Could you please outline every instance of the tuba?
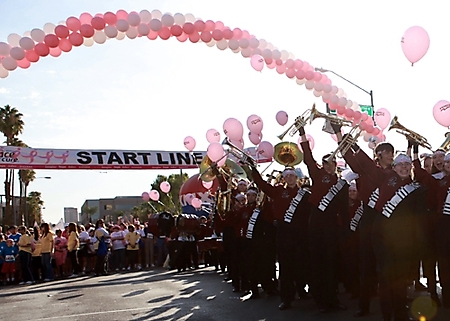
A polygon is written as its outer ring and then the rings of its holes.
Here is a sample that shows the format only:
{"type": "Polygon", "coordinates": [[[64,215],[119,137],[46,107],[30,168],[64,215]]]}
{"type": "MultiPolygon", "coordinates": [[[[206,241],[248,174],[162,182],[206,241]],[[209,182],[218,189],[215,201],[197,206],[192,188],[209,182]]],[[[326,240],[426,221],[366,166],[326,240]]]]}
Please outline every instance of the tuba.
{"type": "Polygon", "coordinates": [[[392,129],[396,129],[397,133],[399,133],[403,135],[409,140],[411,140],[415,142],[421,146],[430,150],[431,150],[431,146],[428,142],[426,138],[419,134],[407,128],[398,122],[398,118],[396,115],[392,120],[390,126],[388,130],[389,131],[392,129]]]}
{"type": "Polygon", "coordinates": [[[450,148],[450,132],[448,132],[445,134],[445,138],[446,138],[444,142],[443,142],[439,148],[444,150],[446,153],[450,148]]]}
{"type": "Polygon", "coordinates": [[[300,150],[297,144],[290,142],[281,142],[276,144],[274,148],[274,160],[278,163],[285,166],[293,166],[297,165],[302,162],[303,158],[303,154],[300,150]]]}

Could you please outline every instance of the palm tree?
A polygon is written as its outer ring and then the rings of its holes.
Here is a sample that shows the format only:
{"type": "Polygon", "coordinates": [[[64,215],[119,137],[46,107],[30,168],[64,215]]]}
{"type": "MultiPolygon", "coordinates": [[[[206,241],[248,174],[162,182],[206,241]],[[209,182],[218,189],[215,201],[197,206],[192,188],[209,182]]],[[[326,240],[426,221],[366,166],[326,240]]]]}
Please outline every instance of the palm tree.
{"type": "MultiPolygon", "coordinates": [[[[0,132],[2,132],[6,138],[5,142],[7,146],[14,146],[15,141],[14,140],[18,135],[22,133],[24,127],[24,123],[22,119],[23,114],[19,113],[17,109],[8,105],[0,108],[0,132]]],[[[11,214],[11,190],[13,190],[12,184],[13,180],[13,169],[7,169],[5,179],[5,224],[11,225],[13,222],[13,218],[11,214]]]]}
{"type": "MultiPolygon", "coordinates": [[[[88,223],[92,223],[92,214],[93,216],[96,212],[97,213],[98,208],[94,206],[95,207],[92,207],[86,206],[82,208],[82,214],[87,214],[88,218],[88,223]]],[[[85,222],[82,223],[85,224],[85,222]]]]}
{"type": "Polygon", "coordinates": [[[33,191],[31,192],[30,192],[27,198],[28,214],[29,218],[28,219],[30,223],[32,221],[37,223],[39,225],[42,220],[42,208],[44,204],[44,202],[41,198],[41,193],[37,191],[33,191]]]}
{"type": "Polygon", "coordinates": [[[36,174],[34,170],[19,170],[20,193],[20,207],[24,223],[27,227],[31,223],[32,223],[29,216],[28,215],[28,208],[26,200],[25,198],[25,202],[23,202],[24,196],[26,199],[28,185],[31,182],[36,178],[36,174]]]}

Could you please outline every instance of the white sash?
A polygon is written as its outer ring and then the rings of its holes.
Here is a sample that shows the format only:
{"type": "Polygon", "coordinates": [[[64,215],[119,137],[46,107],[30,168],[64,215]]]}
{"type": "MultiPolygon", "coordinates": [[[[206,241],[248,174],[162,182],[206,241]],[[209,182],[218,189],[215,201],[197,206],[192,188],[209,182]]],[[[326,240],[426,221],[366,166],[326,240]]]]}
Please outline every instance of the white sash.
{"type": "Polygon", "coordinates": [[[450,187],[447,191],[447,194],[445,202],[443,206],[443,214],[448,215],[450,215],[450,187]]]}
{"type": "Polygon", "coordinates": [[[330,188],[328,192],[322,199],[319,204],[318,210],[325,211],[327,207],[331,202],[333,199],[339,192],[347,183],[344,179],[339,179],[336,184],[335,184],[330,188]]]}
{"type": "Polygon", "coordinates": [[[246,234],[246,238],[251,239],[252,239],[253,230],[256,223],[258,217],[260,213],[260,209],[257,208],[253,211],[252,215],[249,220],[246,234]]]}
{"type": "Polygon", "coordinates": [[[389,218],[396,208],[407,196],[418,188],[420,187],[420,185],[416,183],[412,183],[404,186],[398,189],[392,198],[384,205],[382,210],[382,214],[388,218],[389,218]]]}
{"type": "Polygon", "coordinates": [[[286,211],[284,217],[284,222],[289,223],[291,223],[293,216],[298,205],[299,204],[306,193],[310,193],[308,190],[300,188],[298,191],[296,196],[292,199],[289,207],[286,211]]]}
{"type": "Polygon", "coordinates": [[[438,173],[432,174],[432,177],[436,179],[441,179],[446,175],[442,172],[440,172],[438,173]]]}
{"type": "Polygon", "coordinates": [[[352,231],[356,231],[357,228],[360,220],[363,214],[363,202],[361,201],[360,205],[355,212],[355,213],[350,223],[350,228],[352,231]]]}
{"type": "Polygon", "coordinates": [[[375,208],[376,202],[378,201],[379,195],[379,188],[376,188],[372,193],[370,197],[368,202],[368,206],[372,208],[375,208]]]}

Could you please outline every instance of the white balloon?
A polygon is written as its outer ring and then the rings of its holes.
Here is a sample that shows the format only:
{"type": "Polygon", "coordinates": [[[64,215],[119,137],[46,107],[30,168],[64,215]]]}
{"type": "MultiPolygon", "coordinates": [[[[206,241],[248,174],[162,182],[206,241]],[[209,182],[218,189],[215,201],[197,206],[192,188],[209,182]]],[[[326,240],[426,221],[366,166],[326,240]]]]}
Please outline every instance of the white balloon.
{"type": "Polygon", "coordinates": [[[211,47],[215,46],[216,42],[216,41],[212,39],[210,42],[209,42],[205,44],[209,47],[211,47]]]}
{"type": "Polygon", "coordinates": [[[281,58],[284,62],[285,61],[289,58],[289,54],[286,50],[282,50],[281,53],[281,58]]]}
{"type": "Polygon", "coordinates": [[[218,49],[223,50],[227,49],[228,47],[228,41],[225,39],[223,39],[216,43],[218,49]]]}
{"type": "Polygon", "coordinates": [[[162,16],[162,15],[161,11],[155,9],[155,11],[154,9],[151,13],[152,19],[158,19],[160,20],[162,16]]]}
{"type": "Polygon", "coordinates": [[[0,56],[7,57],[5,56],[9,56],[10,51],[11,47],[10,45],[4,42],[0,42],[0,56]]]}
{"type": "Polygon", "coordinates": [[[171,15],[167,13],[166,13],[162,16],[161,21],[165,27],[171,27],[174,23],[174,17],[171,15]]]}
{"type": "Polygon", "coordinates": [[[314,87],[314,81],[312,80],[307,80],[305,84],[305,87],[309,90],[313,89],[314,87]]]}
{"type": "Polygon", "coordinates": [[[125,37],[126,36],[125,33],[119,32],[118,33],[116,37],[117,40],[123,40],[125,37]]]}
{"type": "Polygon", "coordinates": [[[142,22],[146,23],[151,22],[149,21],[153,18],[152,17],[151,13],[147,10],[144,10],[140,11],[139,15],[141,19],[142,22]]]}
{"type": "Polygon", "coordinates": [[[126,36],[130,39],[134,39],[138,36],[138,32],[136,28],[134,27],[130,27],[126,32],[126,36]]]}
{"type": "Polygon", "coordinates": [[[2,61],[2,64],[5,69],[11,71],[15,70],[17,67],[17,62],[14,58],[10,57],[4,57],[2,61]]]}
{"type": "Polygon", "coordinates": [[[109,38],[116,38],[117,34],[118,36],[118,31],[115,26],[111,25],[109,25],[105,27],[104,31],[105,35],[109,38]]]}
{"type": "Polygon", "coordinates": [[[194,23],[196,20],[194,15],[190,13],[189,13],[185,15],[186,22],[189,22],[194,23]]]}
{"type": "Polygon", "coordinates": [[[20,47],[24,49],[25,50],[29,50],[33,49],[33,48],[35,44],[34,42],[31,38],[27,37],[22,37],[19,42],[20,47]]]}
{"type": "Polygon", "coordinates": [[[44,41],[45,33],[43,30],[36,28],[32,30],[31,30],[30,34],[32,39],[36,42],[42,42],[44,41]]]}
{"type": "Polygon", "coordinates": [[[31,31],[27,30],[29,31],[27,31],[23,33],[23,37],[30,37],[31,39],[31,31]]]}
{"type": "Polygon", "coordinates": [[[260,49],[264,49],[267,48],[267,41],[264,39],[259,39],[259,47],[260,49]]]}
{"type": "Polygon", "coordinates": [[[296,79],[296,83],[299,85],[302,85],[306,83],[306,79],[296,79]]]}
{"type": "Polygon", "coordinates": [[[235,53],[239,53],[240,52],[240,48],[238,47],[237,49],[233,49],[231,50],[235,53]]]}
{"type": "Polygon", "coordinates": [[[353,104],[354,103],[350,100],[347,100],[346,108],[347,106],[347,108],[351,108],[353,104]]]}
{"type": "Polygon", "coordinates": [[[101,44],[105,43],[107,38],[106,34],[102,31],[96,30],[94,34],[93,39],[96,43],[101,44]]]}
{"type": "Polygon", "coordinates": [[[252,49],[250,48],[245,48],[241,50],[241,54],[243,57],[247,57],[246,58],[251,56],[252,54],[252,49]]]}
{"type": "Polygon", "coordinates": [[[83,45],[87,47],[91,47],[94,43],[94,39],[92,38],[84,38],[83,45]]]}
{"type": "Polygon", "coordinates": [[[182,25],[186,22],[186,19],[184,15],[180,13],[176,13],[173,17],[174,17],[174,20],[176,24],[181,26],[182,25]]]}
{"type": "Polygon", "coordinates": [[[22,37],[19,35],[15,33],[13,33],[9,35],[7,39],[11,47],[14,47],[19,46],[19,42],[22,37]]]}
{"type": "Polygon", "coordinates": [[[272,52],[272,58],[276,60],[281,58],[281,52],[279,50],[275,49],[273,49],[272,52]]]}
{"type": "Polygon", "coordinates": [[[273,50],[276,49],[273,44],[269,42],[269,44],[268,42],[266,48],[271,49],[269,50],[273,50]]]}
{"type": "Polygon", "coordinates": [[[318,91],[314,89],[313,92],[313,93],[315,97],[319,97],[324,93],[322,91],[318,91]]]}
{"type": "Polygon", "coordinates": [[[239,41],[236,39],[230,39],[228,43],[228,45],[231,50],[235,50],[239,48],[239,41]]]}
{"type": "Polygon", "coordinates": [[[352,107],[350,107],[354,110],[360,111],[360,107],[358,103],[357,102],[353,102],[352,107]]]}
{"type": "Polygon", "coordinates": [[[46,23],[43,28],[44,32],[47,34],[54,33],[54,32],[56,25],[52,23],[46,23]]]}
{"type": "Polygon", "coordinates": [[[148,24],[146,23],[141,23],[137,28],[138,34],[143,36],[147,36],[150,32],[150,28],[148,24]]]}
{"type": "Polygon", "coordinates": [[[1,64],[0,66],[0,78],[6,78],[9,74],[9,73],[1,64]]]}

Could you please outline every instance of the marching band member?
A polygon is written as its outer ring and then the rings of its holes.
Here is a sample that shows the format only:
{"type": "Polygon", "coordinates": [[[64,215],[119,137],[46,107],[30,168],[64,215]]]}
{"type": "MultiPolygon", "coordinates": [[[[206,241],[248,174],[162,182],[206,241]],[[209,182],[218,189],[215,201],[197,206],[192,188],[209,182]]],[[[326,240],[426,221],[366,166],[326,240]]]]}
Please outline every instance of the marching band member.
{"type": "MultiPolygon", "coordinates": [[[[332,309],[343,310],[347,308],[339,302],[337,296],[338,278],[337,280],[338,257],[338,216],[347,217],[343,214],[348,212],[348,201],[347,182],[343,179],[338,179],[336,172],[336,159],[327,159],[332,155],[325,155],[322,159],[322,166],[319,166],[314,159],[303,127],[299,130],[301,137],[301,144],[304,154],[304,161],[308,168],[309,174],[312,180],[311,194],[309,200],[311,207],[309,226],[309,240],[311,260],[311,291],[320,311],[324,313],[328,312],[332,309]]],[[[349,226],[349,222],[341,222],[345,225],[349,226]]]]}
{"type": "MultiPolygon", "coordinates": [[[[269,197],[273,200],[274,208],[274,219],[277,225],[277,249],[278,253],[281,302],[279,306],[279,310],[285,310],[291,308],[291,304],[295,297],[295,293],[297,289],[302,289],[305,296],[304,287],[308,283],[306,270],[308,264],[306,260],[298,260],[307,258],[308,247],[301,248],[302,244],[296,244],[296,249],[291,247],[291,243],[296,241],[289,239],[285,236],[280,234],[286,232],[286,224],[290,224],[295,216],[295,223],[304,222],[301,217],[308,214],[309,207],[307,202],[308,196],[308,192],[303,189],[299,189],[297,182],[297,175],[294,169],[290,168],[286,168],[282,174],[286,185],[278,185],[274,186],[263,180],[256,168],[252,168],[252,176],[256,185],[269,197]]],[[[296,239],[300,236],[296,234],[296,239]]]]}

